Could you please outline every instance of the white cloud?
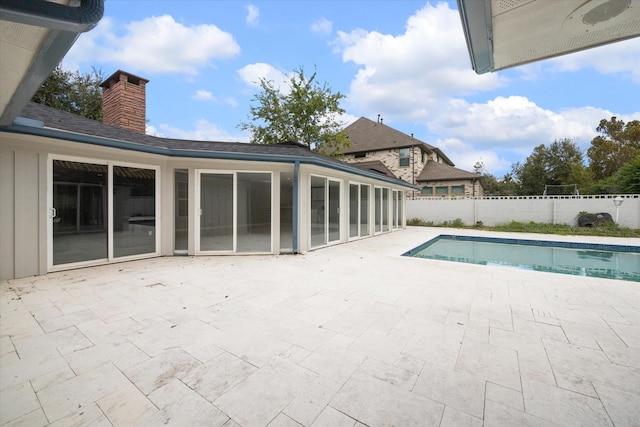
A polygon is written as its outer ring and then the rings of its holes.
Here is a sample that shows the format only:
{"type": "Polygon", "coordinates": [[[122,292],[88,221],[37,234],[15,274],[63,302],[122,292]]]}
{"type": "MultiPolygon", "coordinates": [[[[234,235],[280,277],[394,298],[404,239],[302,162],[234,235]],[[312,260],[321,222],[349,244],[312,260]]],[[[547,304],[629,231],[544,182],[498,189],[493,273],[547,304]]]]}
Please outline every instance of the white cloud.
{"type": "Polygon", "coordinates": [[[165,137],[165,135],[158,131],[154,126],[150,125],[146,125],[145,132],[148,135],[159,137],[165,137]]]}
{"type": "Polygon", "coordinates": [[[440,139],[432,143],[443,151],[455,164],[457,168],[469,171],[473,171],[474,166],[478,161],[482,162],[487,172],[500,177],[508,170],[513,162],[509,159],[499,155],[495,151],[486,149],[482,150],[473,149],[474,147],[456,138],[440,139]]]}
{"type": "Polygon", "coordinates": [[[198,74],[200,68],[210,66],[213,59],[233,57],[241,51],[232,35],[211,24],[190,26],[177,22],[169,14],[130,22],[125,27],[125,34],[121,36],[116,35],[113,21],[105,17],[94,31],[82,35],[65,58],[70,63],[77,63],[81,62],[91,64],[111,62],[117,64],[116,66],[133,72],[156,73],[182,73],[192,75],[198,74]]]}
{"type": "Polygon", "coordinates": [[[445,3],[440,3],[435,6],[428,4],[408,19],[404,34],[395,36],[374,31],[355,30],[347,33],[339,30],[334,46],[342,55],[343,61],[356,63],[360,68],[351,84],[349,96],[350,103],[357,109],[364,110],[366,114],[383,113],[389,119],[400,116],[414,120],[427,118],[431,110],[439,108],[440,103],[452,96],[460,96],[497,88],[507,82],[497,74],[477,75],[471,67],[458,12],[452,9],[445,3]]]}
{"type": "Polygon", "coordinates": [[[238,70],[238,74],[244,83],[252,87],[259,88],[261,79],[265,79],[269,81],[272,81],[275,87],[284,93],[288,92],[288,86],[289,78],[287,74],[266,63],[256,63],[252,64],[249,64],[238,70]]]}
{"type": "Polygon", "coordinates": [[[580,145],[587,146],[595,135],[595,127],[601,118],[612,114],[608,111],[591,107],[578,108],[559,113],[544,109],[524,97],[518,96],[500,97],[484,103],[470,103],[459,99],[451,100],[438,111],[434,111],[426,123],[431,130],[464,140],[475,147],[491,148],[496,147],[506,150],[529,154],[535,145],[552,143],[555,139],[572,138],[580,145]]]}
{"type": "Polygon", "coordinates": [[[195,122],[195,129],[186,130],[171,126],[167,124],[162,124],[159,126],[163,137],[189,140],[206,141],[246,142],[249,142],[250,138],[246,135],[240,133],[233,135],[229,133],[214,123],[212,123],[204,119],[200,119],[195,122]]]}
{"type": "Polygon", "coordinates": [[[259,10],[257,6],[253,5],[248,5],[247,7],[246,5],[247,12],[246,23],[250,26],[254,27],[258,26],[259,22],[259,10]]]}
{"type": "Polygon", "coordinates": [[[318,33],[321,34],[331,34],[331,33],[333,29],[333,23],[327,19],[323,17],[317,21],[312,24],[310,28],[312,32],[318,33]]]}
{"type": "Polygon", "coordinates": [[[192,95],[192,98],[197,100],[201,100],[205,101],[214,100],[214,97],[212,93],[208,91],[204,90],[197,90],[195,94],[192,95]]]}

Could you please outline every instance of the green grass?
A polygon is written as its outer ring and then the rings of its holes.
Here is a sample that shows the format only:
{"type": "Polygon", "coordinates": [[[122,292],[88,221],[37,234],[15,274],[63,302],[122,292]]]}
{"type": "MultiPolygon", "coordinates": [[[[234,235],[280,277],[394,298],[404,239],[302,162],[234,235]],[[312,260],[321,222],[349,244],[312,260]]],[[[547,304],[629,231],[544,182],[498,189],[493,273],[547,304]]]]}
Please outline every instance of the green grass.
{"type": "Polygon", "coordinates": [[[447,227],[493,231],[535,233],[546,234],[571,235],[607,236],[608,237],[640,237],[640,229],[632,229],[619,226],[616,224],[608,224],[596,227],[580,227],[563,224],[556,224],[529,222],[529,223],[514,221],[493,226],[486,226],[480,223],[473,226],[465,225],[460,218],[450,221],[445,221],[441,223],[426,222],[416,218],[407,221],[407,225],[437,227],[447,227]]]}

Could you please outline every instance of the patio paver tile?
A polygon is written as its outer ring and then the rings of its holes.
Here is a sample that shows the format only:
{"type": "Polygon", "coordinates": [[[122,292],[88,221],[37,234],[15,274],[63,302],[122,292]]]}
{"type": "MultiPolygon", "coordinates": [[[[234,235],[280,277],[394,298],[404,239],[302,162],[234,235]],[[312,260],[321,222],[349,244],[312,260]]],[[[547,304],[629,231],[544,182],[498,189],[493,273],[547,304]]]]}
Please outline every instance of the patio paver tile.
{"type": "Polygon", "coordinates": [[[413,390],[414,393],[459,410],[479,419],[483,418],[484,403],[485,397],[485,380],[478,376],[466,372],[447,369],[426,362],[413,390]]]}
{"type": "Polygon", "coordinates": [[[114,427],[123,426],[139,425],[154,414],[158,412],[158,408],[150,402],[144,394],[131,383],[127,383],[126,385],[116,390],[97,401],[98,405],[114,427]]]}
{"type": "Polygon", "coordinates": [[[298,423],[294,420],[290,418],[286,415],[280,412],[266,427],[302,427],[302,425],[298,423]]]}
{"type": "Polygon", "coordinates": [[[55,421],[59,419],[81,413],[83,407],[92,405],[100,399],[117,390],[128,385],[129,381],[120,371],[111,364],[105,364],[85,373],[40,390],[37,395],[41,405],[49,421],[55,421]]]}
{"type": "Polygon", "coordinates": [[[521,390],[521,383],[517,352],[509,349],[468,339],[463,342],[455,368],[458,371],[463,371],[479,377],[487,381],[489,381],[517,390],[521,390]]]}
{"type": "Polygon", "coordinates": [[[483,420],[470,415],[464,412],[462,412],[449,406],[445,406],[443,416],[439,426],[442,427],[483,427],[483,420]]]}
{"type": "Polygon", "coordinates": [[[38,409],[24,415],[12,421],[2,424],[3,427],[45,427],[49,424],[44,413],[38,405],[38,409]]]}
{"type": "Polygon", "coordinates": [[[364,424],[372,427],[393,425],[404,426],[438,425],[442,417],[444,405],[429,399],[395,386],[362,372],[356,372],[345,384],[331,402],[330,406],[364,424]]]}
{"type": "Polygon", "coordinates": [[[246,378],[212,403],[242,426],[265,426],[270,422],[291,403],[294,399],[317,375],[310,371],[290,362],[285,359],[278,358],[273,360],[270,364],[261,368],[256,372],[246,378]]]}
{"type": "Polygon", "coordinates": [[[97,404],[93,403],[79,407],[72,413],[48,425],[54,427],[79,426],[104,427],[114,427],[98,406],[97,404]]]}
{"type": "Polygon", "coordinates": [[[593,383],[598,395],[608,414],[616,427],[628,426],[628,427],[640,425],[640,382],[636,393],[627,392],[616,388],[598,383],[593,383]]]}
{"type": "Polygon", "coordinates": [[[368,374],[376,378],[387,382],[395,386],[400,387],[409,391],[413,390],[419,375],[415,373],[372,358],[368,358],[360,365],[359,370],[368,374]]]}
{"type": "Polygon", "coordinates": [[[29,382],[25,382],[3,390],[0,394],[0,425],[15,420],[27,414],[40,408],[39,402],[33,389],[29,382]]]}
{"type": "Polygon", "coordinates": [[[299,423],[306,426],[311,425],[339,390],[342,384],[337,383],[321,376],[317,376],[310,381],[306,386],[302,388],[291,402],[287,406],[282,412],[299,423]]]}
{"type": "Polygon", "coordinates": [[[601,401],[595,398],[557,387],[532,381],[523,382],[523,391],[525,411],[529,414],[563,425],[598,426],[609,426],[613,425],[601,401]]]}
{"type": "Polygon", "coordinates": [[[485,404],[484,427],[506,427],[510,426],[529,427],[562,427],[567,426],[560,421],[557,423],[538,417],[534,415],[511,408],[489,400],[485,404]]]}
{"type": "MultiPolygon", "coordinates": [[[[99,403],[116,424],[131,412],[144,425],[206,425],[232,427],[286,423],[372,427],[378,425],[432,425],[539,426],[572,424],[638,425],[637,402],[640,398],[639,308],[640,287],[630,282],[408,258],[399,254],[451,229],[412,228],[402,231],[294,256],[164,257],[66,271],[0,283],[0,398],[11,401],[9,425],[75,425],[112,426],[99,403]],[[29,385],[37,399],[16,389],[29,385]],[[134,405],[134,412],[118,409],[129,402],[134,405]]],[[[617,239],[568,236],[564,240],[640,245],[640,239],[617,239]]],[[[454,230],[458,233],[510,236],[473,230],[454,230]]],[[[525,239],[550,237],[523,235],[525,239]]]]}
{"type": "Polygon", "coordinates": [[[310,427],[354,427],[357,421],[352,418],[337,410],[330,406],[326,406],[325,408],[313,423],[310,427]]]}
{"type": "Polygon", "coordinates": [[[522,392],[518,391],[489,382],[486,382],[486,389],[485,393],[486,399],[520,411],[524,411],[524,404],[522,392]]]}
{"type": "Polygon", "coordinates": [[[238,357],[226,352],[222,353],[205,364],[196,367],[180,376],[182,381],[210,402],[214,401],[237,384],[258,370],[256,366],[250,364],[238,357]]]}

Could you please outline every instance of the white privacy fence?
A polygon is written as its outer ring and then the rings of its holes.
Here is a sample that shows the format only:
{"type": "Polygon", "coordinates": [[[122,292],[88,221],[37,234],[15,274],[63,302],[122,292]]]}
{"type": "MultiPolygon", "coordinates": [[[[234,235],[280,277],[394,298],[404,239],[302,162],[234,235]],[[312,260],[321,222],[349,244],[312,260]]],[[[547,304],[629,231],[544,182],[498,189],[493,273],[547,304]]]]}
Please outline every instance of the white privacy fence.
{"type": "Polygon", "coordinates": [[[629,195],[554,196],[490,196],[478,198],[449,198],[431,197],[408,199],[406,203],[406,216],[407,220],[415,218],[428,222],[438,223],[460,219],[467,225],[472,225],[479,221],[488,226],[514,221],[577,225],[576,217],[580,212],[597,213],[607,212],[622,226],[636,229],[640,228],[640,194],[629,195]],[[614,197],[620,198],[622,202],[617,208],[614,202],[614,197]]]}

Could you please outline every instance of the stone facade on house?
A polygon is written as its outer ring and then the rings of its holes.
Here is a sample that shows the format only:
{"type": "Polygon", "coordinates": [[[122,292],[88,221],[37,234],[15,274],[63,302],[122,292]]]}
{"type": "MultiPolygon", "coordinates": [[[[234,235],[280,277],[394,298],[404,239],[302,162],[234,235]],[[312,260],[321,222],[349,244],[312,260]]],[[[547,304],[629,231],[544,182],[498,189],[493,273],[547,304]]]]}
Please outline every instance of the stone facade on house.
{"type": "Polygon", "coordinates": [[[380,119],[376,122],[362,117],[347,127],[345,131],[351,143],[350,147],[343,150],[343,161],[357,165],[362,165],[363,169],[375,170],[382,173],[391,173],[395,177],[412,184],[423,187],[420,191],[407,191],[407,197],[434,196],[445,196],[478,197],[484,195],[483,182],[480,175],[460,169],[454,167],[453,163],[441,150],[383,124],[380,119]],[[373,167],[377,163],[384,167],[373,167]]]}

